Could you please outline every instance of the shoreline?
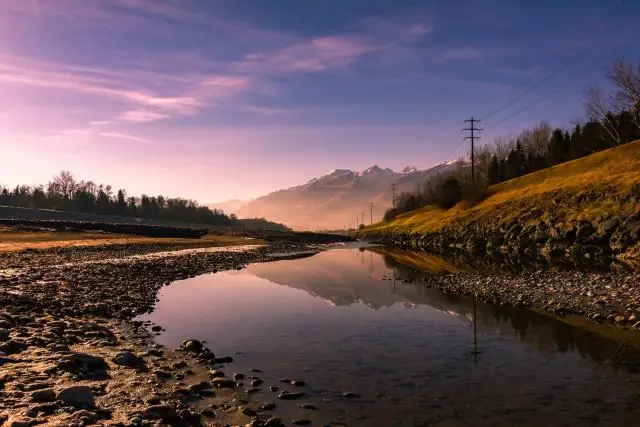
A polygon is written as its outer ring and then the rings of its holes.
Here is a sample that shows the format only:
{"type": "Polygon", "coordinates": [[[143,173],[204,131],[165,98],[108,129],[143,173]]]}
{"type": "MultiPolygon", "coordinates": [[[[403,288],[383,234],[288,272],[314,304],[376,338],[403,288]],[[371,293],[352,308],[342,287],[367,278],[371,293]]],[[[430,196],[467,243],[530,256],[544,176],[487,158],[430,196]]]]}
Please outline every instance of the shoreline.
{"type": "MultiPolygon", "coordinates": [[[[0,421],[16,427],[38,424],[57,425],[108,425],[112,426],[143,425],[143,420],[155,423],[146,425],[283,425],[262,402],[252,401],[250,381],[240,388],[216,379],[225,388],[214,388],[212,371],[228,365],[224,379],[233,380],[233,356],[200,349],[198,344],[186,344],[187,349],[168,349],[154,342],[153,327],[133,319],[153,309],[159,290],[168,283],[208,273],[242,268],[249,263],[273,261],[312,253],[332,246],[285,243],[247,247],[207,248],[159,255],[168,249],[160,245],[152,256],[150,245],[128,247],[126,251],[104,247],[87,252],[85,248],[41,251],[43,263],[38,261],[38,251],[29,251],[21,269],[8,278],[0,269],[0,349],[7,354],[0,356],[0,421]]],[[[621,301],[627,300],[626,328],[640,327],[629,321],[631,311],[640,310],[640,278],[636,275],[604,275],[591,273],[543,271],[515,276],[487,276],[472,274],[428,276],[414,283],[462,295],[473,295],[486,302],[539,309],[562,317],[583,309],[583,318],[591,318],[583,306],[594,298],[605,301],[596,305],[603,310],[617,310],[621,301]],[[592,289],[616,293],[615,297],[593,293],[592,289]]],[[[614,319],[604,312],[601,323],[621,324],[614,319]]]]}
{"type": "MultiPolygon", "coordinates": [[[[240,269],[250,263],[278,260],[268,255],[322,250],[332,245],[294,244],[289,243],[246,247],[212,248],[153,256],[148,245],[140,247],[137,255],[135,245],[120,253],[130,258],[113,257],[114,248],[95,249],[91,255],[74,253],[84,248],[39,252],[48,262],[38,263],[36,252],[28,251],[29,261],[14,271],[0,269],[0,349],[4,354],[0,356],[0,424],[17,427],[40,424],[65,426],[96,425],[113,426],[144,425],[191,425],[282,425],[266,410],[258,411],[262,402],[253,402],[243,387],[230,387],[228,382],[218,389],[212,385],[217,381],[210,371],[224,367],[234,355],[216,355],[215,350],[167,349],[155,343],[153,332],[134,318],[153,309],[159,289],[173,281],[224,270],[240,269]],[[69,253],[75,259],[82,258],[84,262],[68,264],[69,253]]],[[[156,252],[165,252],[167,248],[159,247],[156,252]]]]}

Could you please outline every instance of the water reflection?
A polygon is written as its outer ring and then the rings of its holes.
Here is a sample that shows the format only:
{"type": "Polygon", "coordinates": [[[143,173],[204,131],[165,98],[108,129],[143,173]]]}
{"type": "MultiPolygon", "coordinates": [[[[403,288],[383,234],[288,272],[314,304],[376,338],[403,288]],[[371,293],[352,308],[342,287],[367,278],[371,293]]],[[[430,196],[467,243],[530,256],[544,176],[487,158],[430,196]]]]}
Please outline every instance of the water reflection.
{"type": "MultiPolygon", "coordinates": [[[[251,265],[243,271],[224,272],[176,282],[162,290],[155,311],[145,317],[167,328],[158,341],[174,347],[187,338],[207,339],[216,354],[227,355],[241,350],[233,365],[234,372],[256,367],[264,371],[265,385],[278,384],[278,377],[302,377],[310,386],[305,389],[309,401],[321,410],[302,415],[318,425],[339,421],[351,426],[494,425],[630,425],[640,409],[640,376],[635,374],[640,355],[633,346],[582,330],[548,316],[521,309],[482,304],[471,298],[443,294],[406,279],[443,271],[465,271],[465,265],[411,256],[358,248],[328,251],[307,258],[251,265]],[[343,400],[342,391],[356,391],[358,399],[343,400]]],[[[278,402],[277,414],[287,419],[301,418],[296,402],[278,402]]],[[[274,400],[273,393],[257,394],[257,399],[274,400]]]]}
{"type": "MultiPolygon", "coordinates": [[[[470,297],[442,293],[435,288],[427,288],[414,282],[425,276],[445,272],[475,272],[463,264],[454,265],[441,258],[422,253],[412,254],[404,252],[392,252],[387,249],[374,247],[370,248],[350,249],[320,254],[300,261],[293,265],[258,264],[248,267],[249,272],[268,281],[301,290],[334,306],[363,305],[373,310],[396,305],[412,310],[421,305],[431,307],[456,318],[472,327],[474,332],[472,354],[477,357],[477,334],[500,335],[509,335],[533,347],[545,357],[557,352],[578,352],[581,356],[602,362],[607,361],[635,372],[640,368],[640,350],[635,346],[637,341],[623,342],[578,329],[570,324],[544,314],[514,307],[481,303],[470,297]],[[408,259],[412,260],[410,266],[401,262],[408,259]],[[367,274],[367,280],[363,280],[363,269],[367,274]],[[363,268],[353,268],[359,264],[363,268]]],[[[636,338],[631,331],[629,338],[636,338]]]]}

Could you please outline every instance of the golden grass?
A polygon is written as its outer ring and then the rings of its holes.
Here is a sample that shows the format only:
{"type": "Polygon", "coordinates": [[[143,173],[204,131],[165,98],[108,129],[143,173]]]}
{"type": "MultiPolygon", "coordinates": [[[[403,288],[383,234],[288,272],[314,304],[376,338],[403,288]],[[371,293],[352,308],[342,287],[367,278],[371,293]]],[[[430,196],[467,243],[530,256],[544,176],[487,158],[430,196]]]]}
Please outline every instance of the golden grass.
{"type": "Polygon", "coordinates": [[[0,252],[13,251],[18,251],[26,249],[44,249],[58,247],[74,247],[103,246],[129,244],[150,244],[184,246],[185,248],[196,247],[232,246],[255,244],[266,244],[264,240],[234,236],[228,236],[206,235],[199,239],[171,238],[157,238],[94,232],[48,232],[16,230],[10,227],[0,227],[0,252]]]}
{"type": "Polygon", "coordinates": [[[371,251],[390,258],[399,263],[424,272],[437,273],[467,273],[476,272],[478,271],[469,266],[464,265],[460,266],[456,265],[453,261],[445,259],[441,257],[423,252],[416,252],[392,250],[385,247],[370,247],[371,251]]]}
{"type": "Polygon", "coordinates": [[[631,202],[626,204],[613,201],[612,196],[628,194],[634,185],[640,184],[640,141],[631,143],[521,177],[490,187],[488,198],[473,207],[466,207],[461,203],[449,210],[443,210],[435,206],[429,206],[398,216],[394,221],[377,223],[365,228],[360,234],[364,236],[371,235],[399,233],[422,233],[435,232],[449,226],[464,226],[474,221],[507,222],[528,216],[532,222],[550,218],[559,223],[570,222],[581,219],[592,219],[603,213],[631,212],[639,208],[631,202]]]}

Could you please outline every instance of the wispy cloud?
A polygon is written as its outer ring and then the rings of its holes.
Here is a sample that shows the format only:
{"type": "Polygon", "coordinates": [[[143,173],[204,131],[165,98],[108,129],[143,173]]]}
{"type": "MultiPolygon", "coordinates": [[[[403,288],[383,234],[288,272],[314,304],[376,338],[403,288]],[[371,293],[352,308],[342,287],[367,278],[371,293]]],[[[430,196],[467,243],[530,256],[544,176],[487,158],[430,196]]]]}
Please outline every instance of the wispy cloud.
{"type": "Polygon", "coordinates": [[[133,135],[126,134],[114,132],[102,132],[97,134],[104,137],[112,138],[128,140],[142,142],[151,142],[151,141],[145,138],[133,135]]]}

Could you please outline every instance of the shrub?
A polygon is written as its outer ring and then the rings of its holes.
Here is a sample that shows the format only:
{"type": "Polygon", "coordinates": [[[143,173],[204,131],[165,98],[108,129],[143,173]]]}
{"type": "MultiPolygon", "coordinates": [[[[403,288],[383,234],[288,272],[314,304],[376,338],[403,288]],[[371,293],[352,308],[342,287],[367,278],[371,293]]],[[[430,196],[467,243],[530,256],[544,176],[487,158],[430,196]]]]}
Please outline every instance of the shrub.
{"type": "Polygon", "coordinates": [[[454,178],[447,178],[437,190],[435,196],[437,205],[444,209],[449,209],[456,205],[460,201],[462,200],[462,188],[458,180],[454,178]]]}

